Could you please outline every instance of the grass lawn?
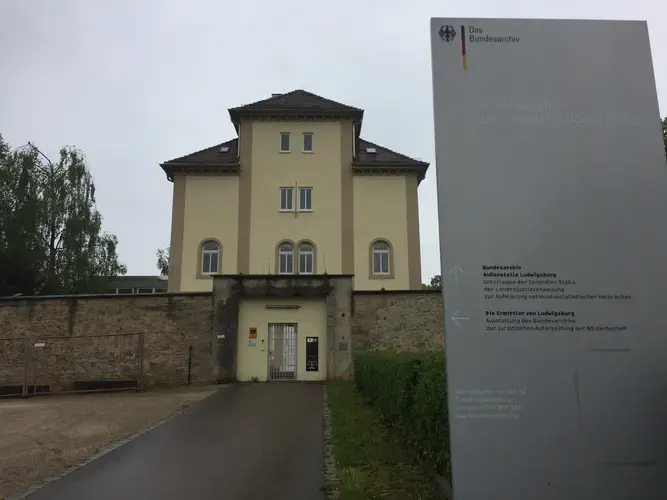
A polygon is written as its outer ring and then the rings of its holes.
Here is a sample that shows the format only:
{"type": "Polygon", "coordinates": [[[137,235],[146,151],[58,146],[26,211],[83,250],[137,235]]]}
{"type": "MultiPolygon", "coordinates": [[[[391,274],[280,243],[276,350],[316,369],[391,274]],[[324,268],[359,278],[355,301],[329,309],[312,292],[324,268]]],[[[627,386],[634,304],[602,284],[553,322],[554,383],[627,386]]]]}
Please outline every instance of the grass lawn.
{"type": "Polygon", "coordinates": [[[334,452],[339,468],[339,487],[341,500],[369,500],[380,499],[384,500],[439,499],[443,498],[435,484],[409,454],[405,450],[398,434],[382,424],[377,414],[356,389],[353,382],[345,381],[331,381],[328,385],[330,410],[332,419],[334,452]]]}

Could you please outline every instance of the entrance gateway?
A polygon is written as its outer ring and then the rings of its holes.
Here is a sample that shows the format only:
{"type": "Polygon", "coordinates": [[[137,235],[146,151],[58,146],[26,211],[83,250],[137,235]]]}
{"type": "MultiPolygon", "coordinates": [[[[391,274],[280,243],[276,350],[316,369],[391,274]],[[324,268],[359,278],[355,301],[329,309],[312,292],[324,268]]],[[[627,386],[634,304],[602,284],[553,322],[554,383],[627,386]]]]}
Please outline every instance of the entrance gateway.
{"type": "Polygon", "coordinates": [[[626,21],[457,19],[435,19],[430,24],[433,79],[438,201],[443,284],[453,490],[456,500],[517,499],[562,500],[664,500],[667,496],[667,370],[666,264],[667,246],[667,171],[646,22],[626,21]]]}

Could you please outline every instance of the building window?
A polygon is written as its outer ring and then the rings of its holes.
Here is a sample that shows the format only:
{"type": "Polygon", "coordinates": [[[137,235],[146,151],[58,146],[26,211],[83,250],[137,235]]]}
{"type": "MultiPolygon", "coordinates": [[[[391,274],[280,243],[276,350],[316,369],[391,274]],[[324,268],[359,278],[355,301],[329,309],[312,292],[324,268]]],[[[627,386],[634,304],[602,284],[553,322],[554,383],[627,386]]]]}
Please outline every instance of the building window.
{"type": "Polygon", "coordinates": [[[280,135],[280,152],[290,152],[290,134],[285,132],[281,132],[280,135]]]}
{"type": "Polygon", "coordinates": [[[138,288],[136,293],[139,294],[152,294],[154,293],[154,289],[150,288],[138,288]]]}
{"type": "Polygon", "coordinates": [[[312,244],[308,243],[301,243],[299,247],[299,274],[314,274],[314,248],[312,244]]]}
{"type": "Polygon", "coordinates": [[[385,241],[376,241],[372,246],[372,275],[390,275],[390,245],[385,241]]]}
{"type": "Polygon", "coordinates": [[[303,152],[304,152],[308,153],[313,151],[313,134],[311,133],[304,133],[303,136],[303,152]]]}
{"type": "Polygon", "coordinates": [[[212,274],[218,274],[219,270],[220,252],[220,248],[219,244],[213,241],[208,241],[202,246],[201,255],[201,274],[209,275],[212,274]]]}
{"type": "Polygon", "coordinates": [[[119,294],[132,294],[134,293],[134,289],[132,288],[121,288],[116,292],[119,294]]]}
{"type": "Polygon", "coordinates": [[[279,246],[278,257],[278,270],[279,274],[293,274],[294,270],[294,248],[292,244],[288,243],[283,243],[279,246]]]}
{"type": "Polygon", "coordinates": [[[294,209],[293,200],[293,192],[294,188],[290,187],[284,187],[280,189],[280,211],[291,211],[294,209]]]}
{"type": "Polygon", "coordinates": [[[312,211],[312,187],[300,187],[299,190],[299,211],[312,211]]]}

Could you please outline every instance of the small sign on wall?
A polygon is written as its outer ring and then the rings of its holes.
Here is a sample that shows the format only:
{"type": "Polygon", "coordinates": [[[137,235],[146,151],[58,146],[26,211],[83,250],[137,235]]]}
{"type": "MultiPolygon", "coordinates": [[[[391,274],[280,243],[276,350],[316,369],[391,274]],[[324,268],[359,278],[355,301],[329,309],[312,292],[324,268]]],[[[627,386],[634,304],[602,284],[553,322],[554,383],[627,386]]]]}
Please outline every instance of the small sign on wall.
{"type": "Polygon", "coordinates": [[[251,339],[257,339],[257,328],[255,327],[250,327],[249,329],[248,338],[251,339]]]}
{"type": "Polygon", "coordinates": [[[319,366],[318,337],[306,337],[306,372],[316,372],[319,370],[319,366]]]}
{"type": "Polygon", "coordinates": [[[248,340],[248,346],[256,346],[257,344],[257,340],[248,340]]]}

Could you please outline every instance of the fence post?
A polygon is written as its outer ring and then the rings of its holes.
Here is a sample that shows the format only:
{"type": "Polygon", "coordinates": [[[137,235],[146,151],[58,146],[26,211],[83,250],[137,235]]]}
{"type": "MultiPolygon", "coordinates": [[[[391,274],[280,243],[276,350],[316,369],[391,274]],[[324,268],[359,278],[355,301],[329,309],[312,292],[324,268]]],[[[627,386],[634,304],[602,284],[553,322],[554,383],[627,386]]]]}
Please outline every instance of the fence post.
{"type": "Polygon", "coordinates": [[[28,389],[29,367],[29,340],[28,336],[24,333],[24,363],[23,378],[22,397],[28,397],[28,389]]]}
{"type": "Polygon", "coordinates": [[[137,349],[138,359],[137,388],[138,391],[144,389],[144,332],[140,332],[138,339],[138,345],[137,349]]]}

